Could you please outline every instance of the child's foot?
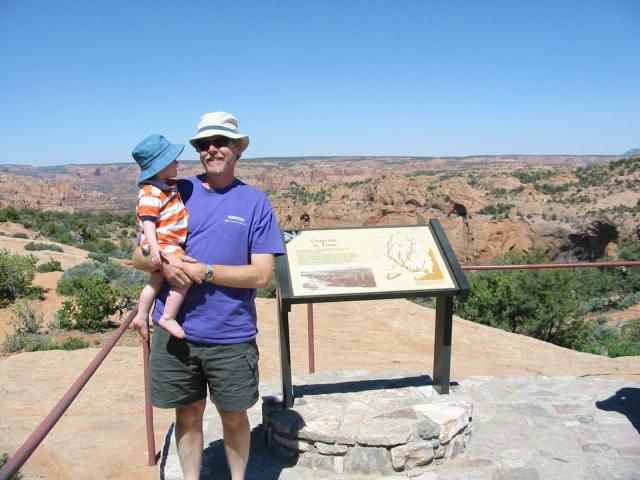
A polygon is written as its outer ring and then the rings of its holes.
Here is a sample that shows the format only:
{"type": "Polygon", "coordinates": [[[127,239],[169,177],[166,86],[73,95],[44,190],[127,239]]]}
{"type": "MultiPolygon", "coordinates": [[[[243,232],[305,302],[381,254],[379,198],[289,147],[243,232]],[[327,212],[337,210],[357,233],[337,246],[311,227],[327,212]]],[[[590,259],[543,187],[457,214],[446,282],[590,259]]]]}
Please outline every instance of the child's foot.
{"type": "Polygon", "coordinates": [[[173,336],[181,339],[185,338],[185,334],[183,329],[177,321],[173,319],[160,318],[158,322],[159,326],[160,326],[169,332],[173,336]]]}
{"type": "Polygon", "coordinates": [[[148,315],[141,315],[139,312],[132,321],[131,324],[135,331],[137,331],[144,341],[148,341],[149,333],[148,315]]]}

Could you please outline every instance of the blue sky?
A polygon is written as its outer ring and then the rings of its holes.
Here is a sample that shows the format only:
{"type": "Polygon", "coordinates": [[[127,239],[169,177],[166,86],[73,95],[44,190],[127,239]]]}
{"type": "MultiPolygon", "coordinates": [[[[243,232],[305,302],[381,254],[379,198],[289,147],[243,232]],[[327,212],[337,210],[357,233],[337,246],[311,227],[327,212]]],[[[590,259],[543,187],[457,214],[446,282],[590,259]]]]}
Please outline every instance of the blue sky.
{"type": "MultiPolygon", "coordinates": [[[[456,1],[404,0],[191,1],[137,0],[69,1],[1,0],[0,5],[0,163],[48,165],[131,161],[130,150],[142,137],[154,132],[164,133],[171,141],[185,143],[194,133],[201,113],[223,109],[239,116],[241,130],[252,137],[246,157],[318,155],[408,155],[415,156],[517,153],[534,154],[619,154],[640,144],[640,0],[552,0],[456,1]]],[[[187,145],[183,158],[197,159],[195,152],[187,145]]]]}

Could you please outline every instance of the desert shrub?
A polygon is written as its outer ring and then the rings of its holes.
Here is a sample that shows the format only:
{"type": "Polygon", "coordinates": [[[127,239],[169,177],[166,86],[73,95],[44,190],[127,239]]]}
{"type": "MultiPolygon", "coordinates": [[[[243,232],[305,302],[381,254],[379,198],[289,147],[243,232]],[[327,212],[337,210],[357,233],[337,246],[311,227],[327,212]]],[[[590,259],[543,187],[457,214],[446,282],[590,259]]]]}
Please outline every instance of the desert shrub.
{"type": "Polygon", "coordinates": [[[54,344],[47,335],[36,333],[17,333],[19,332],[6,336],[2,349],[5,353],[14,353],[22,351],[28,352],[50,350],[55,349],[54,344]]]}
{"type": "Polygon", "coordinates": [[[71,337],[66,339],[59,344],[61,348],[60,349],[69,351],[74,350],[89,348],[90,346],[89,342],[81,338],[77,337],[71,337]]]}
{"type": "MultiPolygon", "coordinates": [[[[10,457],[9,456],[6,452],[1,455],[0,456],[0,469],[8,462],[10,457]]],[[[23,478],[22,474],[19,472],[13,476],[8,480],[22,480],[23,478]]]]}
{"type": "Polygon", "coordinates": [[[580,350],[588,352],[612,357],[640,355],[640,320],[632,320],[619,329],[599,322],[591,323],[587,335],[583,335],[582,344],[580,350]]]}
{"type": "Polygon", "coordinates": [[[41,307],[35,302],[24,299],[22,299],[15,304],[12,308],[12,320],[16,333],[22,333],[37,334],[42,327],[43,319],[43,313],[41,307]]]}
{"type": "Polygon", "coordinates": [[[521,184],[525,184],[532,183],[550,178],[555,174],[552,170],[536,171],[526,170],[522,170],[513,173],[512,175],[517,178],[518,178],[521,184]]]}
{"type": "Polygon", "coordinates": [[[96,252],[88,252],[88,257],[93,260],[100,263],[105,263],[109,261],[109,257],[107,254],[96,252]]]}
{"type": "Polygon", "coordinates": [[[23,232],[16,232],[11,235],[12,238],[28,239],[29,238],[27,234],[23,232]]]}
{"type": "Polygon", "coordinates": [[[46,250],[60,252],[65,251],[59,246],[54,244],[48,243],[32,242],[28,242],[30,243],[25,244],[24,248],[29,251],[37,251],[46,250]]]}
{"type": "Polygon", "coordinates": [[[141,289],[147,282],[150,275],[133,269],[126,268],[115,262],[108,261],[99,263],[92,262],[88,262],[78,265],[66,270],[58,282],[56,289],[58,293],[65,295],[76,295],[82,288],[83,281],[88,278],[97,278],[119,287],[128,287],[132,286],[141,289]]]}
{"type": "Polygon", "coordinates": [[[27,295],[33,292],[33,288],[31,284],[35,276],[36,270],[36,258],[32,255],[25,255],[13,254],[4,249],[0,249],[0,307],[5,306],[15,301],[18,297],[27,295]]]}
{"type": "Polygon", "coordinates": [[[126,291],[130,291],[133,296],[137,297],[144,285],[148,282],[149,274],[126,268],[114,262],[98,263],[89,262],[78,265],[67,270],[62,276],[58,282],[56,289],[58,293],[65,295],[78,295],[80,291],[84,288],[84,282],[92,278],[101,279],[115,288],[120,288],[126,291]]]}
{"type": "Polygon", "coordinates": [[[546,194],[553,194],[567,191],[571,186],[571,184],[567,183],[559,185],[547,183],[541,184],[534,184],[534,188],[539,191],[546,194]]]}
{"type": "Polygon", "coordinates": [[[107,255],[111,255],[118,251],[118,247],[114,243],[109,240],[103,239],[98,239],[93,241],[87,242],[82,247],[91,252],[97,253],[101,253],[107,255]]]}
{"type": "Polygon", "coordinates": [[[2,350],[6,353],[28,352],[52,350],[74,350],[91,347],[88,341],[76,337],[68,338],[60,342],[51,339],[49,335],[41,333],[16,333],[8,335],[2,345],[2,350]]]}
{"type": "Polygon", "coordinates": [[[90,279],[101,279],[105,281],[108,279],[103,265],[98,263],[89,262],[78,265],[66,270],[58,282],[56,289],[57,292],[63,295],[76,295],[82,290],[84,282],[90,279]]]}
{"type": "Polygon", "coordinates": [[[496,205],[490,204],[477,211],[478,214],[484,214],[496,216],[501,216],[505,215],[509,213],[510,209],[515,206],[511,204],[507,204],[499,203],[496,205]]]}
{"type": "Polygon", "coordinates": [[[18,222],[20,217],[20,211],[11,205],[4,208],[0,208],[0,222],[18,222]]]}
{"type": "Polygon", "coordinates": [[[578,310],[583,314],[605,310],[607,306],[606,301],[599,297],[595,297],[590,299],[586,302],[581,304],[578,310]]]}
{"type": "Polygon", "coordinates": [[[40,273],[44,273],[58,271],[62,271],[62,267],[60,262],[56,260],[52,259],[51,258],[48,262],[41,264],[37,265],[36,270],[40,273]]]}
{"type": "Polygon", "coordinates": [[[634,292],[629,294],[622,299],[617,302],[617,307],[622,309],[626,309],[636,304],[640,303],[640,292],[634,292]]]}

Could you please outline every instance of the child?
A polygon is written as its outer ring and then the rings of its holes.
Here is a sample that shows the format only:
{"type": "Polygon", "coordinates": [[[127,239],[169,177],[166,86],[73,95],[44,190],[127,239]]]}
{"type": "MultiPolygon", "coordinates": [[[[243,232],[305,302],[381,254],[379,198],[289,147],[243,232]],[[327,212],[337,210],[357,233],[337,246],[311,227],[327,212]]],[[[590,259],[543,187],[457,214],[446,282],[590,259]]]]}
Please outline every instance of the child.
{"type": "MultiPolygon", "coordinates": [[[[184,254],[183,246],[186,239],[187,229],[188,213],[175,186],[178,163],[176,159],[184,149],[184,145],[171,144],[163,135],[152,134],[141,141],[132,152],[133,159],[139,164],[141,171],[138,180],[140,189],[138,197],[136,214],[142,229],[140,246],[144,253],[149,255],[158,268],[162,265],[162,252],[178,254],[184,254]]],[[[157,324],[178,338],[185,338],[185,332],[175,319],[190,284],[182,287],[171,287],[167,297],[164,312],[157,324]]],[[[161,272],[157,271],[151,274],[150,281],[142,290],[139,301],[137,314],[131,324],[147,328],[150,310],[165,281],[161,272]]]]}

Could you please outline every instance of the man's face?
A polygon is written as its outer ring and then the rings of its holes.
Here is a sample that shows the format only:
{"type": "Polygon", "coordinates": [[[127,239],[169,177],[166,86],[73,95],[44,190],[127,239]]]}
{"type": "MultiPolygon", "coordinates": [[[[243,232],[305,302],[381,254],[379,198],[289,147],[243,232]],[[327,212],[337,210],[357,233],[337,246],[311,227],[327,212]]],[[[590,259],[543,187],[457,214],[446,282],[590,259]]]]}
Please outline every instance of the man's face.
{"type": "Polygon", "coordinates": [[[216,176],[226,174],[233,176],[236,162],[240,151],[235,141],[222,136],[215,136],[200,140],[196,148],[199,153],[201,162],[207,174],[216,176]]]}

